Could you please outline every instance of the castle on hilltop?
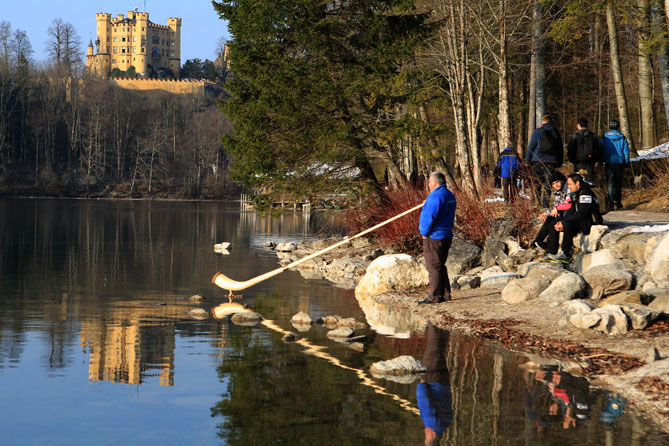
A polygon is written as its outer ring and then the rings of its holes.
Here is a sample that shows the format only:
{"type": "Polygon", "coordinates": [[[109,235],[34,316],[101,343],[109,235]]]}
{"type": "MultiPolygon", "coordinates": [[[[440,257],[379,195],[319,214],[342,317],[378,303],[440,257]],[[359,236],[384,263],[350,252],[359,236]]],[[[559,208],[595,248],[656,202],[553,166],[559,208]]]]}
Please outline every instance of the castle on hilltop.
{"type": "Polygon", "coordinates": [[[96,52],[92,42],[89,43],[86,61],[86,68],[106,78],[115,67],[122,71],[128,71],[132,66],[137,74],[144,76],[155,74],[165,73],[178,76],[181,65],[180,58],[181,18],[168,18],[168,26],[152,23],[149,19],[149,12],[138,12],[136,8],[134,11],[128,11],[127,18],[121,13],[115,19],[108,13],[96,13],[97,27],[96,52]]]}

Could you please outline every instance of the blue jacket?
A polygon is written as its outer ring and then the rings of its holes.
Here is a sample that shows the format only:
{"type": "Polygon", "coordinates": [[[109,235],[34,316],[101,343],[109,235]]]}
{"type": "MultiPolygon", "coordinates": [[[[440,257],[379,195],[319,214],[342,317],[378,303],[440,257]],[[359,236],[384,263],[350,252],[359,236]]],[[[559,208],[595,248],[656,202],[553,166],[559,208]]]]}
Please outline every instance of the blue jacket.
{"type": "Polygon", "coordinates": [[[500,169],[500,178],[512,178],[515,170],[520,167],[518,160],[516,155],[511,147],[507,147],[501,153],[497,165],[500,169]]]}
{"type": "Polygon", "coordinates": [[[453,418],[452,399],[452,395],[449,383],[431,382],[428,383],[419,383],[416,390],[417,396],[417,403],[424,426],[430,428],[438,435],[442,434],[447,428],[451,426],[453,418]]]}
{"type": "Polygon", "coordinates": [[[626,138],[619,130],[610,130],[603,135],[601,143],[603,148],[605,164],[629,164],[629,146],[626,138]]]}
{"type": "Polygon", "coordinates": [[[440,185],[431,192],[426,199],[419,218],[419,230],[422,236],[434,239],[445,239],[453,237],[453,229],[455,217],[456,203],[456,199],[453,193],[447,189],[445,185],[440,185]]]}
{"type": "Polygon", "coordinates": [[[540,148],[544,129],[548,131],[554,129],[558,130],[550,123],[546,123],[534,130],[531,137],[526,154],[526,161],[529,163],[537,162],[546,163],[553,163],[561,165],[563,161],[563,156],[558,157],[554,155],[548,155],[540,152],[539,148],[540,148]]]}

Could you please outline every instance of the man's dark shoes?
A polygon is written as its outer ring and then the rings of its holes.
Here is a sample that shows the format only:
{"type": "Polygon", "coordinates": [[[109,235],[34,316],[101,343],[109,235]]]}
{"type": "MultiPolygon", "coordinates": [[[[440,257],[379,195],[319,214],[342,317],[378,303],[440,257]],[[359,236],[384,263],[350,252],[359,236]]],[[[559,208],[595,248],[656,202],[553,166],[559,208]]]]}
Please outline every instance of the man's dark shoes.
{"type": "Polygon", "coordinates": [[[418,302],[419,305],[427,304],[431,304],[436,303],[429,299],[424,299],[418,302]]]}
{"type": "Polygon", "coordinates": [[[545,251],[547,251],[547,244],[546,242],[534,241],[533,245],[536,247],[545,251]]]}

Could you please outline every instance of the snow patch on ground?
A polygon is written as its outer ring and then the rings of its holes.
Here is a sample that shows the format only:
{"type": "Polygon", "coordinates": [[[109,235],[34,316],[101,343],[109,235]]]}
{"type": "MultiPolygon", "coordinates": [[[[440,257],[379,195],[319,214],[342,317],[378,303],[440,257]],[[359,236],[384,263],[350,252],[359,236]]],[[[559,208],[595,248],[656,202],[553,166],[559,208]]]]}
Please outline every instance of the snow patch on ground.
{"type": "Polygon", "coordinates": [[[629,230],[630,233],[634,233],[657,232],[662,232],[669,231],[669,224],[663,224],[661,225],[650,225],[639,227],[634,227],[629,230]]]}
{"type": "Polygon", "coordinates": [[[641,150],[638,151],[638,156],[630,159],[631,162],[635,162],[645,160],[657,159],[661,159],[669,157],[669,142],[667,142],[653,148],[641,150]]]}

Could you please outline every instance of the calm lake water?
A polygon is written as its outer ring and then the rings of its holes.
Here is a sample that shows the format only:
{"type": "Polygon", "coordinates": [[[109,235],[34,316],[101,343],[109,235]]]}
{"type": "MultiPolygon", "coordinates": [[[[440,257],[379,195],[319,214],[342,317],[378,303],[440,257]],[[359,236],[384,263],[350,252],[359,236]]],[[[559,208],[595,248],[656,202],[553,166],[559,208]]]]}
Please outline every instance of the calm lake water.
{"type": "Polygon", "coordinates": [[[403,335],[394,338],[371,329],[362,330],[364,352],[328,339],[321,324],[299,333],[289,322],[297,311],[306,311],[315,319],[330,313],[365,321],[365,313],[350,290],[339,289],[322,280],[307,280],[292,270],[244,291],[242,300],[267,319],[263,325],[239,326],[228,320],[195,320],[188,315],[193,308],[207,309],[226,301],[226,293],[210,283],[217,270],[236,280],[245,280],[278,267],[276,254],[263,248],[264,242],[317,238],[325,217],[289,214],[279,218],[262,218],[233,204],[215,203],[0,199],[0,444],[15,445],[219,445],[307,444],[312,445],[392,445],[423,444],[426,424],[443,431],[442,445],[666,445],[668,441],[616,396],[592,390],[587,381],[545,366],[542,370],[527,367],[528,358],[489,343],[441,331],[389,309],[388,320],[372,324],[403,335]],[[410,354],[432,368],[421,380],[405,383],[370,376],[371,363],[410,354]],[[303,343],[284,343],[281,339],[286,330],[302,334],[303,343]],[[214,243],[232,242],[228,256],[214,252],[214,243]],[[196,293],[206,297],[205,303],[193,304],[187,299],[196,293]]]}

